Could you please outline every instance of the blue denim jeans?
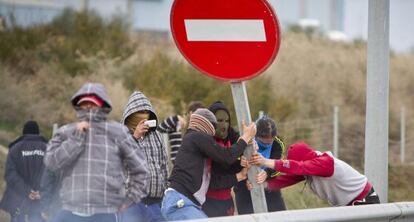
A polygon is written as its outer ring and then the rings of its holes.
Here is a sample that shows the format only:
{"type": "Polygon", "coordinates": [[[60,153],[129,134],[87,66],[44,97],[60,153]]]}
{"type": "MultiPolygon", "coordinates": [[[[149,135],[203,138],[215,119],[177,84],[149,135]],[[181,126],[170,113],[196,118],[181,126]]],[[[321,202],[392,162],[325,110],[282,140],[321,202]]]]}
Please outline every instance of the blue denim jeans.
{"type": "Polygon", "coordinates": [[[130,206],[125,212],[121,213],[119,218],[119,222],[160,222],[165,220],[162,216],[161,211],[161,205],[160,203],[150,204],[152,205],[147,205],[143,203],[135,203],[130,206]]]}
{"type": "Polygon", "coordinates": [[[114,213],[115,214],[95,214],[91,216],[85,217],[76,215],[69,211],[65,210],[62,210],[58,212],[58,213],[54,218],[52,222],[101,222],[115,222],[119,221],[117,219],[118,215],[114,213]]]}
{"type": "Polygon", "coordinates": [[[174,190],[167,190],[163,199],[161,210],[162,214],[167,221],[183,220],[196,219],[207,218],[206,214],[202,211],[200,207],[198,206],[185,196],[178,192],[174,190]]]}

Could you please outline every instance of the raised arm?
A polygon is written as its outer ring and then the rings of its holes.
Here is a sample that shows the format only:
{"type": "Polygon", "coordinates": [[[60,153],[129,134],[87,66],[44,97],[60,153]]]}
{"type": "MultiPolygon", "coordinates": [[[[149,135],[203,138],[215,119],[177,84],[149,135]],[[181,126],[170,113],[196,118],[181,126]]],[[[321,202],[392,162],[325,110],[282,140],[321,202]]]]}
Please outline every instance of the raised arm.
{"type": "Polygon", "coordinates": [[[330,155],[325,154],[314,159],[302,161],[288,160],[277,160],[275,163],[275,169],[281,172],[298,175],[302,175],[306,176],[307,175],[314,176],[329,177],[333,175],[334,171],[334,160],[330,155]]]}
{"type": "Polygon", "coordinates": [[[278,190],[295,184],[305,179],[303,176],[294,175],[290,175],[288,174],[286,175],[282,175],[272,178],[266,182],[267,184],[267,189],[270,190],[278,190]]]}
{"type": "Polygon", "coordinates": [[[324,154],[320,156],[310,160],[301,161],[289,160],[276,160],[263,158],[261,155],[256,153],[252,156],[251,163],[268,167],[284,173],[296,175],[311,176],[315,176],[328,177],[333,175],[334,169],[334,159],[330,156],[328,154],[324,154]]]}
{"type": "Polygon", "coordinates": [[[49,141],[44,159],[44,162],[47,168],[52,171],[57,171],[67,166],[76,161],[80,154],[84,151],[85,147],[85,142],[87,134],[87,130],[75,129],[69,132],[68,127],[64,126],[65,127],[60,128],[50,141],[49,141]]]}
{"type": "Polygon", "coordinates": [[[168,133],[175,132],[177,127],[178,121],[178,117],[176,114],[175,116],[171,116],[167,118],[162,122],[159,125],[157,129],[159,132],[164,133],[168,133]]]}
{"type": "Polygon", "coordinates": [[[252,123],[248,126],[244,126],[244,132],[237,143],[233,144],[230,148],[226,148],[222,147],[214,141],[213,137],[206,135],[206,139],[202,141],[198,141],[198,146],[200,149],[200,151],[213,160],[221,164],[229,165],[233,163],[240,157],[247,145],[247,143],[253,139],[256,133],[256,127],[254,123],[252,123]]]}

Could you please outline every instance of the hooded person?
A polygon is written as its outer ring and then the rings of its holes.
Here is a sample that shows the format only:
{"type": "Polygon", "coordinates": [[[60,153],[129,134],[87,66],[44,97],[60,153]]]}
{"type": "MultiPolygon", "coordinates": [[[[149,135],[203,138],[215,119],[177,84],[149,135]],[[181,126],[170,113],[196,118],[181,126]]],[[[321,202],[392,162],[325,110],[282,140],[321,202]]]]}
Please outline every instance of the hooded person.
{"type": "Polygon", "coordinates": [[[54,221],[105,221],[117,221],[117,213],[131,203],[139,201],[146,196],[148,172],[145,156],[129,133],[127,127],[117,122],[107,120],[107,116],[113,108],[103,85],[98,83],[86,83],[75,93],[71,100],[77,116],[77,122],[65,125],[58,129],[49,143],[47,149],[44,162],[50,171],[62,173],[61,187],[59,192],[62,203],[62,210],[55,216],[54,221]],[[129,181],[130,189],[125,189],[126,176],[123,170],[125,162],[129,167],[129,181]]]}
{"type": "MultiPolygon", "coordinates": [[[[306,179],[306,181],[312,191],[323,200],[327,200],[330,205],[335,206],[373,204],[380,203],[378,195],[374,191],[372,184],[368,181],[367,177],[361,174],[345,162],[334,157],[331,152],[321,152],[313,150],[310,146],[304,143],[297,143],[290,146],[286,160],[274,160],[265,158],[259,154],[254,154],[251,160],[251,164],[256,164],[272,168],[285,174],[267,181],[265,186],[269,190],[280,189],[297,183],[306,179]]],[[[264,183],[263,178],[257,177],[257,183],[264,183]]]]}
{"type": "Polygon", "coordinates": [[[40,135],[38,124],[33,120],[25,122],[23,129],[23,135],[11,145],[7,157],[5,173],[6,189],[0,204],[0,208],[8,212],[10,214],[12,222],[22,222],[27,220],[30,221],[43,221],[41,214],[42,207],[39,200],[43,197],[40,194],[40,179],[44,169],[43,159],[46,149],[47,141],[44,137],[40,135]]]}
{"type": "MultiPolygon", "coordinates": [[[[231,193],[231,188],[237,184],[241,179],[245,179],[243,175],[247,172],[241,172],[243,168],[239,160],[229,166],[223,165],[215,161],[211,161],[211,177],[209,187],[206,196],[206,200],[202,207],[203,211],[207,214],[208,217],[229,216],[234,215],[234,205],[231,193]]],[[[226,148],[230,148],[232,144],[236,143],[240,135],[231,126],[230,112],[226,106],[221,101],[217,101],[210,105],[209,109],[216,117],[217,121],[214,139],[217,143],[226,148]]]]}
{"type": "Polygon", "coordinates": [[[186,134],[183,138],[182,145],[176,159],[169,181],[169,187],[165,192],[161,210],[164,217],[168,220],[182,220],[202,218],[208,218],[201,209],[201,205],[205,202],[206,196],[210,181],[210,175],[211,161],[215,161],[220,164],[228,166],[236,162],[246,147],[248,142],[253,139],[256,132],[255,123],[250,124],[248,127],[244,126],[244,132],[237,142],[229,148],[223,147],[214,140],[215,128],[217,121],[215,115],[207,109],[203,108],[199,108],[190,116],[189,127],[186,134]]]}
{"type": "MultiPolygon", "coordinates": [[[[275,121],[267,116],[264,116],[256,121],[257,129],[255,140],[258,146],[258,152],[262,155],[267,158],[276,159],[282,159],[285,152],[285,146],[281,139],[278,138],[277,134],[277,130],[275,121]]],[[[238,183],[234,190],[235,194],[236,203],[239,214],[250,214],[254,213],[250,191],[246,188],[246,180],[245,180],[238,183]]],[[[277,211],[286,210],[286,208],[280,190],[265,190],[265,195],[267,204],[268,212],[273,212],[277,211]]],[[[263,170],[260,173],[261,176],[265,178],[265,180],[269,180],[279,175],[274,169],[262,167],[263,170]]]]}
{"type": "Polygon", "coordinates": [[[166,151],[162,136],[156,129],[156,124],[154,127],[150,127],[148,121],[158,121],[156,113],[148,98],[142,93],[138,91],[134,91],[131,95],[124,111],[123,117],[121,122],[126,125],[133,136],[141,152],[144,152],[148,165],[150,176],[148,183],[149,189],[148,195],[143,199],[141,203],[132,204],[123,215],[123,222],[135,221],[139,218],[146,222],[156,222],[164,220],[161,214],[161,204],[163,195],[167,185],[167,179],[168,167],[166,151]]]}

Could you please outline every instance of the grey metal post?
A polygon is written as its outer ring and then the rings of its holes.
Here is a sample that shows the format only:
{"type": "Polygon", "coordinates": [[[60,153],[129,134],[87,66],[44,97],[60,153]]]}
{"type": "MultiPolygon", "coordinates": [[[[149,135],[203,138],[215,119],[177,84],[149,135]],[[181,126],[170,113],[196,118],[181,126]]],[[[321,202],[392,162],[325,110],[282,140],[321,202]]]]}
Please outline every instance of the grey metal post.
{"type": "Polygon", "coordinates": [[[365,174],[373,184],[379,196],[382,203],[388,202],[388,147],[389,125],[389,32],[389,0],[369,0],[368,44],[367,61],[367,84],[366,113],[365,146],[365,174]]]}
{"type": "Polygon", "coordinates": [[[54,136],[58,129],[58,125],[59,124],[55,123],[54,122],[52,132],[52,136],[54,136]]]}
{"type": "Polygon", "coordinates": [[[339,108],[340,107],[336,106],[334,108],[333,126],[333,152],[334,156],[338,158],[339,150],[339,126],[339,108]]]}
{"type": "Polygon", "coordinates": [[[171,154],[171,145],[169,139],[169,135],[166,133],[162,133],[162,136],[166,151],[167,157],[168,168],[168,172],[169,176],[172,170],[173,164],[172,165],[171,154]]]}
{"type": "Polygon", "coordinates": [[[406,141],[405,137],[406,133],[406,128],[405,123],[406,125],[405,118],[405,107],[402,107],[401,110],[401,114],[400,131],[401,136],[400,141],[400,157],[401,163],[404,163],[405,161],[405,145],[406,141]]]}
{"type": "MultiPolygon", "coordinates": [[[[238,126],[241,133],[243,129],[242,124],[243,120],[247,125],[252,121],[251,118],[250,111],[245,83],[246,82],[232,82],[231,86],[235,109],[238,122],[238,126]]],[[[267,205],[264,192],[263,185],[257,184],[255,179],[256,175],[260,172],[260,168],[256,166],[252,166],[248,172],[248,180],[252,183],[253,187],[251,193],[253,208],[255,213],[260,213],[267,212],[267,205]]],[[[250,158],[253,152],[253,146],[249,144],[244,152],[244,156],[248,159],[250,158]]]]}

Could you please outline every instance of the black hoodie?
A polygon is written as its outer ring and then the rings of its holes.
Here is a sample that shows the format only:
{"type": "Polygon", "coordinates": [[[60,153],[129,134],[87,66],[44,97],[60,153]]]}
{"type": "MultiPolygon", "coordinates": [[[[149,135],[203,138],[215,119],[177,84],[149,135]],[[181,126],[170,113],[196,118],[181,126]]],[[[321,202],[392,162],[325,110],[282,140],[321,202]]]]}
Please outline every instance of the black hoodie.
{"type": "MultiPolygon", "coordinates": [[[[221,164],[215,161],[212,161],[211,166],[211,177],[210,182],[209,189],[221,189],[230,188],[237,184],[236,173],[241,172],[242,168],[239,161],[237,161],[230,166],[221,164]]],[[[230,113],[228,109],[221,101],[217,101],[208,108],[214,115],[217,111],[222,110],[228,114],[230,123],[231,125],[231,118],[230,113]]],[[[223,142],[226,143],[229,141],[231,145],[232,144],[236,143],[239,137],[239,133],[238,133],[230,126],[228,130],[228,134],[227,138],[225,138],[223,142]]],[[[215,137],[216,141],[218,139],[215,137]]]]}

